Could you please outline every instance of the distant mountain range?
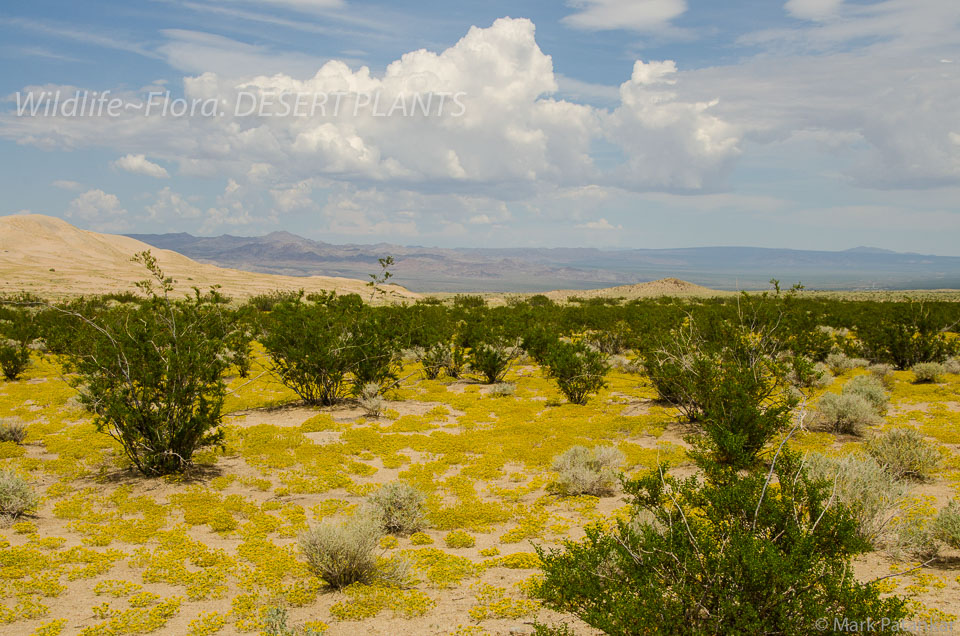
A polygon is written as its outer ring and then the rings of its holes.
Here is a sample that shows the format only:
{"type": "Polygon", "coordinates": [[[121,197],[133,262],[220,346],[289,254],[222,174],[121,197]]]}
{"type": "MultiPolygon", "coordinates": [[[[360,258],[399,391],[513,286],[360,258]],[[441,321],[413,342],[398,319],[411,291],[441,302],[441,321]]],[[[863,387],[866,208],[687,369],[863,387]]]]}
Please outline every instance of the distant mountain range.
{"type": "Polygon", "coordinates": [[[771,277],[779,279],[785,286],[800,281],[810,289],[917,289],[960,288],[960,258],[895,252],[862,246],[839,252],[740,247],[608,250],[589,248],[431,248],[388,244],[362,245],[337,245],[308,239],[286,232],[276,232],[260,237],[221,236],[200,238],[186,233],[127,235],[153,246],[178,252],[197,261],[256,272],[299,276],[318,275],[365,279],[379,270],[377,259],[391,254],[395,261],[392,281],[418,292],[469,291],[537,292],[558,289],[589,289],[642,282],[674,276],[704,286],[725,290],[766,288],[771,277]]]}

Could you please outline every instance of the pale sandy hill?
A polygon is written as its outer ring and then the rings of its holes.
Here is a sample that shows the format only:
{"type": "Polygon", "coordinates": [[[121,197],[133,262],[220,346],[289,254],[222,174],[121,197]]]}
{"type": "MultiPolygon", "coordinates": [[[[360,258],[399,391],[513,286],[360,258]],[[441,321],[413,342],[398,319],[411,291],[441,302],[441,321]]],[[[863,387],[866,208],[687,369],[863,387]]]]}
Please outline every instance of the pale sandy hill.
{"type": "Polygon", "coordinates": [[[691,297],[704,297],[726,295],[732,293],[712,289],[674,278],[665,278],[648,282],[605,288],[589,290],[557,290],[544,293],[544,295],[554,300],[565,300],[571,297],[588,298],[620,298],[631,299],[664,296],[691,297]]]}
{"type": "MultiPolygon", "coordinates": [[[[335,277],[296,277],[254,273],[199,263],[175,252],[155,248],[131,238],[82,230],[60,219],[42,215],[0,215],[0,293],[28,291],[42,295],[60,297],[133,290],[135,282],[147,277],[146,269],[130,260],[134,254],[147,250],[152,252],[167,275],[176,279],[177,291],[189,292],[194,285],[204,290],[215,284],[222,285],[222,292],[237,299],[277,290],[304,290],[310,292],[334,290],[339,293],[357,293],[368,299],[371,290],[364,281],[335,277]]],[[[390,299],[416,299],[420,296],[399,286],[384,286],[390,299]]]]}

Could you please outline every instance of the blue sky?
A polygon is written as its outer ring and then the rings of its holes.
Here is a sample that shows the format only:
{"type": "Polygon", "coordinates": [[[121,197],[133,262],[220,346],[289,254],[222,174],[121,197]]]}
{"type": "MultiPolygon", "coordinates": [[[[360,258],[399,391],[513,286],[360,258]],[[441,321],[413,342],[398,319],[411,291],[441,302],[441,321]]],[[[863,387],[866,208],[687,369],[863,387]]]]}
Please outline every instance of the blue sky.
{"type": "Polygon", "coordinates": [[[354,0],[189,0],[54,2],[40,0],[0,9],[0,184],[5,194],[0,214],[42,212],[97,231],[256,235],[283,229],[324,241],[462,246],[550,246],[663,247],[745,245],[832,250],[867,245],[900,250],[960,256],[960,4],[947,0],[794,0],[778,1],[608,0],[379,3],[354,0]],[[63,98],[108,92],[121,106],[114,114],[18,113],[17,100],[63,98]],[[245,99],[262,107],[272,94],[314,100],[339,93],[347,100],[340,111],[285,113],[267,103],[260,115],[239,114],[245,99]],[[456,95],[458,108],[409,114],[406,99],[456,95]],[[178,99],[218,105],[216,113],[176,116],[156,112],[178,99]]]}

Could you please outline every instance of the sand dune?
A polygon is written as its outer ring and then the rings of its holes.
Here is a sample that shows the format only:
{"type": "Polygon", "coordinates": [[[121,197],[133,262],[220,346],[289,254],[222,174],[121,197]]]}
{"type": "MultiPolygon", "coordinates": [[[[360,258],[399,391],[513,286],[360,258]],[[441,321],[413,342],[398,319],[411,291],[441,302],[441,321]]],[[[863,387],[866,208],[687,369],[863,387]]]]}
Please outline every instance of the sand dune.
{"type": "MultiPolygon", "coordinates": [[[[58,218],[33,214],[0,216],[0,293],[27,291],[48,296],[61,297],[134,290],[134,283],[147,277],[147,272],[142,266],[130,260],[134,254],[147,250],[152,252],[167,275],[175,279],[177,292],[189,292],[194,285],[204,290],[215,284],[221,285],[223,293],[238,299],[276,290],[304,290],[310,292],[334,290],[340,293],[357,293],[368,298],[371,290],[363,281],[345,278],[316,276],[306,277],[283,276],[248,272],[199,263],[175,252],[155,248],[132,238],[82,230],[58,218]]],[[[384,286],[391,300],[416,299],[419,295],[399,286],[384,286]]]]}
{"type": "Polygon", "coordinates": [[[620,297],[628,299],[643,298],[662,296],[695,296],[700,297],[725,295],[734,293],[715,290],[675,278],[665,278],[648,282],[606,288],[587,290],[556,290],[542,294],[554,300],[565,300],[571,297],[590,298],[616,298],[620,297]]]}

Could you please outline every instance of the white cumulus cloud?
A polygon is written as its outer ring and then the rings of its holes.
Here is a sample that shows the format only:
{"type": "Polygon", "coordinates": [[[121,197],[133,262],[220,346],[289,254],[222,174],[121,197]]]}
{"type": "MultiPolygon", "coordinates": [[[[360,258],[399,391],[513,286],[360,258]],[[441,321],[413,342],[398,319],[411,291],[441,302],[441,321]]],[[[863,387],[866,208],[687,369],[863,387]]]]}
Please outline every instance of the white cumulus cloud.
{"type": "Polygon", "coordinates": [[[145,154],[128,154],[113,162],[113,166],[124,171],[136,174],[158,178],[169,178],[169,174],[167,170],[161,166],[147,159],[145,154]]]}
{"type": "Polygon", "coordinates": [[[118,232],[127,229],[128,225],[126,219],[127,211],[121,204],[117,196],[113,194],[107,193],[100,189],[91,189],[72,200],[69,204],[65,214],[67,218],[76,219],[82,222],[87,226],[99,231],[118,232]]]}
{"type": "Polygon", "coordinates": [[[662,28],[675,18],[683,14],[687,9],[686,0],[571,0],[566,4],[580,10],[562,19],[567,24],[576,28],[588,30],[604,30],[621,29],[639,31],[651,31],[662,28]]]}

